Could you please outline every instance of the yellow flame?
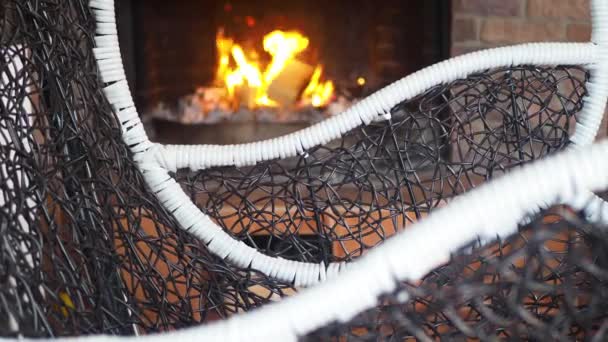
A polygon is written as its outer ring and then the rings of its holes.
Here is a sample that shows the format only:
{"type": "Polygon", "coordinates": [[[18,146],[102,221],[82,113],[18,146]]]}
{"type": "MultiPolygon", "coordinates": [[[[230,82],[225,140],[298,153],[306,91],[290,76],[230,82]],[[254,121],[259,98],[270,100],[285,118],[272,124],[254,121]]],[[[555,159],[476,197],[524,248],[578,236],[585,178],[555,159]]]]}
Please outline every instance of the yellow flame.
{"type": "MultiPolygon", "coordinates": [[[[307,49],[310,40],[298,32],[292,31],[287,32],[276,30],[266,35],[263,41],[263,48],[271,56],[271,60],[262,73],[260,66],[256,63],[248,60],[247,56],[255,56],[257,51],[249,51],[247,55],[242,47],[226,36],[221,28],[218,32],[216,41],[218,53],[218,65],[216,73],[216,81],[225,86],[230,100],[235,100],[236,89],[245,85],[255,89],[256,93],[255,103],[259,106],[274,107],[279,105],[270,98],[267,92],[269,86],[281,73],[291,60],[295,59],[297,55],[307,49]]],[[[302,95],[302,101],[317,107],[327,104],[333,95],[333,85],[331,81],[321,82],[323,68],[319,65],[315,70],[308,85],[302,95]]]]}
{"type": "Polygon", "coordinates": [[[224,80],[225,76],[229,73],[230,55],[233,43],[233,40],[224,36],[224,30],[220,28],[216,36],[216,44],[218,55],[218,67],[216,73],[216,80],[224,80]]]}
{"type": "Polygon", "coordinates": [[[265,36],[263,44],[264,50],[272,56],[272,60],[264,73],[264,80],[268,86],[280,73],[284,69],[287,62],[295,57],[299,53],[303,51],[308,47],[309,41],[308,39],[297,32],[285,32],[277,30],[265,36]]]}
{"type": "Polygon", "coordinates": [[[326,81],[317,88],[313,96],[312,105],[315,107],[320,107],[330,102],[334,90],[334,86],[332,81],[326,81]]]}
{"type": "Polygon", "coordinates": [[[326,104],[330,101],[333,94],[334,88],[333,82],[327,81],[321,84],[320,80],[323,70],[323,66],[317,66],[313,74],[309,83],[305,89],[303,93],[303,98],[304,102],[309,102],[315,107],[320,107],[326,104]]]}
{"type": "Polygon", "coordinates": [[[254,64],[247,61],[247,59],[241,47],[237,45],[232,47],[232,55],[237,65],[243,76],[247,82],[250,87],[258,88],[262,86],[262,76],[257,65],[254,64]]]}
{"type": "Polygon", "coordinates": [[[320,78],[322,73],[322,68],[321,66],[317,66],[314,71],[310,81],[303,93],[304,98],[305,97],[309,97],[313,95],[316,89],[319,85],[320,78]]]}
{"type": "Polygon", "coordinates": [[[235,94],[235,90],[237,86],[242,86],[244,83],[244,78],[240,70],[236,70],[227,74],[224,79],[227,92],[230,98],[234,98],[235,94]]]}
{"type": "Polygon", "coordinates": [[[270,107],[278,107],[279,105],[278,103],[272,100],[268,97],[269,96],[265,94],[260,97],[257,98],[256,103],[261,106],[270,107]]]}

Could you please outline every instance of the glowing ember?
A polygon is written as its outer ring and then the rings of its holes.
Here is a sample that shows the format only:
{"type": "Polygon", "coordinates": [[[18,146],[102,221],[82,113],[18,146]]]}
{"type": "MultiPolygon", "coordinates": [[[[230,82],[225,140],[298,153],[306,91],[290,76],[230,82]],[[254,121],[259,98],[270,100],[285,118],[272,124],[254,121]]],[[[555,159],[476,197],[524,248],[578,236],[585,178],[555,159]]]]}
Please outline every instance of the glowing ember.
{"type": "Polygon", "coordinates": [[[256,51],[246,51],[232,39],[224,36],[224,31],[219,29],[216,39],[218,55],[218,64],[215,83],[225,88],[229,103],[239,103],[248,107],[276,107],[288,104],[295,105],[321,107],[330,103],[334,90],[333,81],[322,81],[323,68],[320,64],[314,68],[298,60],[297,56],[309,47],[309,39],[298,32],[292,31],[288,32],[277,30],[266,35],[263,40],[263,49],[270,55],[271,60],[263,69],[259,64],[256,51]]]}

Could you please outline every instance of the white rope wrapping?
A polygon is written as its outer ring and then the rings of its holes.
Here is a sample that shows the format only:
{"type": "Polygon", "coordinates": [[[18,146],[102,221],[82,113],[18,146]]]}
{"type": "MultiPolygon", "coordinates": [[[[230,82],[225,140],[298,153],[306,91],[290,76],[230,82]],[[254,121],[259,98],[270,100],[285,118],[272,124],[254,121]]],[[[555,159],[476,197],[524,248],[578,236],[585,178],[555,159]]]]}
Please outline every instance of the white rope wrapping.
{"type": "MultiPolygon", "coordinates": [[[[195,146],[163,146],[150,142],[143,128],[127,83],[119,48],[114,9],[114,0],[90,0],[90,6],[94,11],[97,23],[94,52],[103,82],[107,84],[104,89],[104,93],[115,111],[122,126],[123,140],[131,149],[148,186],[168,211],[172,213],[182,228],[187,229],[206,243],[210,251],[240,267],[252,267],[281,281],[292,282],[297,286],[309,286],[334,276],[345,268],[345,264],[314,264],[269,257],[233,238],[225,232],[194,204],[168,172],[185,167],[195,170],[214,166],[235,165],[252,165],[260,161],[297,155],[314,146],[326,143],[361,125],[387,117],[390,110],[395,104],[411,98],[436,85],[465,77],[471,73],[494,67],[527,64],[567,64],[586,65],[593,70],[592,82],[588,84],[589,94],[585,99],[585,107],[573,138],[578,145],[584,145],[593,140],[601,121],[606,95],[606,71],[607,66],[606,19],[608,15],[608,0],[594,0],[594,43],[538,43],[480,51],[451,59],[422,70],[394,83],[363,100],[344,113],[292,134],[269,140],[248,144],[228,146],[209,145],[195,146]]],[[[598,201],[596,207],[608,211],[608,205],[598,201]]]]}
{"type": "MultiPolygon", "coordinates": [[[[141,336],[136,338],[143,341],[160,341],[177,340],[181,342],[190,341],[295,341],[301,336],[332,322],[347,322],[357,314],[378,305],[378,297],[395,289],[397,281],[418,280],[430,271],[448,260],[451,253],[477,238],[490,239],[516,232],[518,222],[534,208],[544,203],[555,204],[573,200],[584,190],[596,191],[608,188],[608,139],[600,143],[578,150],[567,150],[526,165],[460,196],[424,220],[417,222],[408,230],[402,231],[353,263],[336,278],[302,291],[296,295],[245,314],[236,315],[226,320],[177,331],[141,336]]],[[[87,341],[126,341],[134,338],[98,335],[73,338],[59,338],[60,341],[82,340],[87,341]]]]}
{"type": "Polygon", "coordinates": [[[571,140],[576,145],[586,145],[590,144],[594,141],[602,121],[608,97],[608,0],[595,0],[591,2],[592,32],[592,42],[598,46],[597,59],[594,64],[590,66],[591,79],[587,83],[587,95],[584,99],[584,105],[573,136],[571,140]]]}
{"type": "MultiPolygon", "coordinates": [[[[596,0],[591,2],[592,33],[591,41],[598,46],[598,59],[594,65],[590,67],[591,78],[587,84],[588,95],[583,99],[584,105],[581,114],[577,122],[574,134],[571,139],[572,143],[571,148],[576,148],[590,144],[594,141],[597,133],[601,125],[606,107],[606,102],[608,98],[608,1],[604,0],[596,0]]],[[[580,195],[576,203],[569,203],[578,209],[583,209],[588,219],[595,222],[599,222],[608,223],[608,203],[596,195],[590,192],[585,192],[580,195]]]]}

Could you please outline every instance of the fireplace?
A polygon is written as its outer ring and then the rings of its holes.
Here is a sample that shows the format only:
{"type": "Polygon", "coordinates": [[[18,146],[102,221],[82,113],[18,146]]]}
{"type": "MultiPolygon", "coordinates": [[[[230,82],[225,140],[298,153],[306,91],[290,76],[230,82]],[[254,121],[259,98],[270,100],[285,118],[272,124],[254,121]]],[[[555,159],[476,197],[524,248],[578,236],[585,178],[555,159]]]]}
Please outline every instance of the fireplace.
{"type": "Polygon", "coordinates": [[[217,1],[184,0],[176,1],[145,0],[119,0],[118,5],[119,29],[123,56],[130,86],[150,135],[159,142],[185,144],[233,144],[269,138],[291,132],[338,113],[356,101],[385,85],[449,56],[450,1],[436,0],[383,1],[357,0],[313,1],[309,0],[217,1]],[[281,41],[276,50],[272,49],[272,39],[281,41]]]}

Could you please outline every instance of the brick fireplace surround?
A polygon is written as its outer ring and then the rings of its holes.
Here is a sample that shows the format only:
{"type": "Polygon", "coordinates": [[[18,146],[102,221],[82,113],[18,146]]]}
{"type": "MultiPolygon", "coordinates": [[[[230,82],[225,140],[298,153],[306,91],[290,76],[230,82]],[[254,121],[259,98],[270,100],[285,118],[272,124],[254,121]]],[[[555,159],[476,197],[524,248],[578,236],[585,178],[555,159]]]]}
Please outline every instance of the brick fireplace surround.
{"type": "MultiPolygon", "coordinates": [[[[453,0],[452,38],[451,55],[455,56],[485,48],[529,42],[546,41],[565,41],[586,42],[590,40],[591,28],[589,0],[453,0]]],[[[601,137],[606,137],[608,131],[605,119],[599,133],[601,137]]]]}

